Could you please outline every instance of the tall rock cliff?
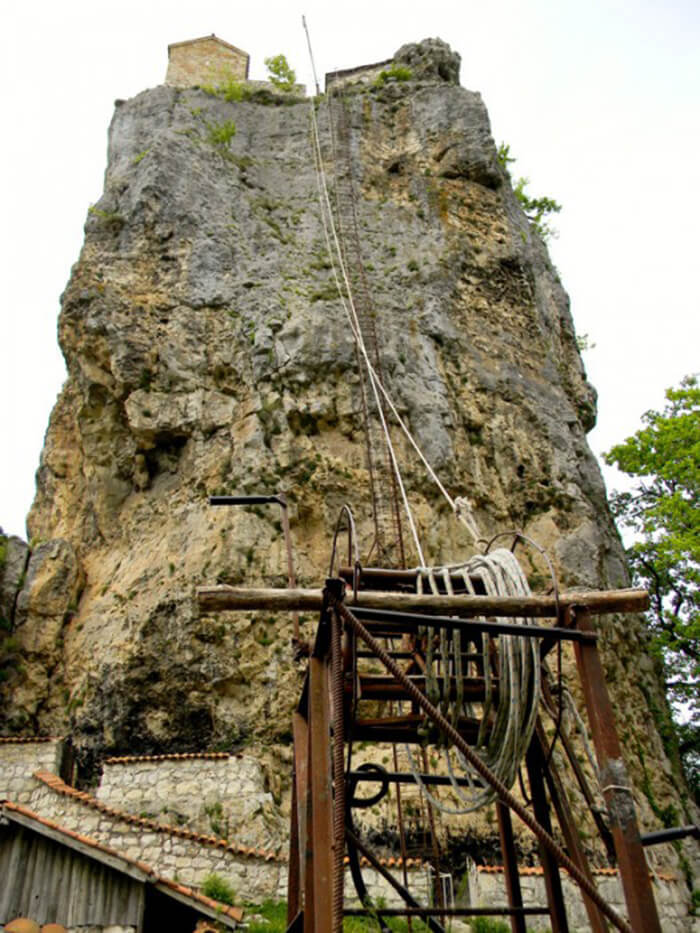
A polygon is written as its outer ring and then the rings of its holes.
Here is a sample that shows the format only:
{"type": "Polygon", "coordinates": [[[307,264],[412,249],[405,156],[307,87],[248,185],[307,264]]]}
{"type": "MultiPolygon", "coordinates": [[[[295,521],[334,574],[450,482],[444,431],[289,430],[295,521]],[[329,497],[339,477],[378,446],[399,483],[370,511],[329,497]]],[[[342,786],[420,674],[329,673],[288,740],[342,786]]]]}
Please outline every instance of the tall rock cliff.
{"type": "MultiPolygon", "coordinates": [[[[299,578],[314,586],[326,575],[332,529],[344,501],[355,509],[364,553],[373,540],[355,345],[337,294],[321,225],[308,102],[262,97],[231,102],[198,89],[157,88],[115,106],[103,196],[87,215],[84,246],[63,297],[58,336],[70,374],[50,419],[29,526],[33,549],[12,616],[25,661],[6,683],[5,728],[71,734],[86,772],[105,754],[239,748],[288,761],[289,713],[298,693],[300,670],[291,658],[289,618],[265,615],[199,618],[193,598],[196,584],[228,581],[284,585],[285,560],[278,516],[272,509],[211,509],[206,497],[219,492],[284,492],[288,498],[299,578]]],[[[584,437],[595,421],[595,393],[585,378],[565,291],[541,241],[526,219],[499,162],[482,97],[457,85],[458,61],[443,44],[433,42],[401,49],[396,61],[411,67],[411,80],[360,83],[347,89],[349,148],[364,266],[381,331],[381,364],[389,390],[429,460],[453,494],[467,494],[485,535],[519,527],[550,552],[563,585],[612,588],[628,584],[622,550],[607,507],[602,478],[584,437]]],[[[665,704],[638,620],[602,619],[604,659],[644,822],[657,826],[659,811],[683,804],[658,731],[665,704]]],[[[427,558],[434,563],[467,557],[471,544],[404,441],[395,438],[427,558]]],[[[327,100],[316,102],[326,171],[333,178],[327,100]]],[[[522,552],[534,589],[548,586],[547,574],[537,555],[522,552]]]]}

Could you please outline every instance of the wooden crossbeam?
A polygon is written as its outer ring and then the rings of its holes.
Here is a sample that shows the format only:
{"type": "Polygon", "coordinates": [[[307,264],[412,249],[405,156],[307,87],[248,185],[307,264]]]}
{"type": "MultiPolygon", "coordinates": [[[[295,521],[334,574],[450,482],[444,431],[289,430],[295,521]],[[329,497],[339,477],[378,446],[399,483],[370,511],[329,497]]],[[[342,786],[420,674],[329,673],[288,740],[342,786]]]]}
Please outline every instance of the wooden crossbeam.
{"type": "MultiPolygon", "coordinates": [[[[452,615],[466,618],[485,615],[507,617],[544,617],[553,618],[569,607],[584,608],[593,614],[643,612],[649,607],[648,591],[637,589],[621,589],[610,591],[563,592],[557,601],[553,595],[520,597],[418,595],[388,592],[359,591],[356,604],[349,597],[347,605],[372,609],[452,615]]],[[[198,605],[201,612],[236,611],[320,611],[323,604],[323,594],[321,589],[299,589],[251,588],[217,585],[197,588],[198,605]]]]}

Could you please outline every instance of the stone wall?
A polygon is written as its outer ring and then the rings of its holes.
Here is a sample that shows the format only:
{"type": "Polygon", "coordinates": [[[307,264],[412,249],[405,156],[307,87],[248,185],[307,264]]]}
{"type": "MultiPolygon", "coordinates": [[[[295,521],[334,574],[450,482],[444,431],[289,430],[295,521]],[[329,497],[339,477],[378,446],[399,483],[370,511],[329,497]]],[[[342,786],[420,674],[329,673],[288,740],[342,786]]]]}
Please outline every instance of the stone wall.
{"type": "Polygon", "coordinates": [[[195,834],[159,826],[147,820],[130,821],[127,813],[121,819],[90,804],[88,795],[58,793],[46,784],[35,779],[35,789],[29,805],[33,811],[66,829],[71,830],[118,851],[127,857],[145,863],[159,875],[193,886],[200,886],[205,878],[214,872],[226,878],[243,899],[260,902],[268,898],[280,899],[286,896],[286,863],[275,859],[271,853],[267,860],[259,857],[247,857],[230,850],[238,847],[212,837],[207,843],[195,834]]]}
{"type": "MultiPolygon", "coordinates": [[[[194,887],[200,886],[206,877],[215,872],[232,885],[240,900],[259,904],[266,899],[283,900],[287,895],[287,857],[246,849],[238,843],[212,837],[204,838],[193,832],[157,824],[150,820],[117,813],[105,804],[64,785],[60,781],[54,782],[60,791],[47,782],[48,776],[33,779],[34,789],[29,805],[38,815],[118,851],[126,857],[145,863],[158,874],[194,887]]],[[[362,874],[372,898],[381,899],[391,906],[399,906],[396,894],[377,871],[365,867],[362,874]]],[[[419,899],[426,899],[428,888],[428,878],[425,868],[418,863],[408,864],[409,886],[419,899]]],[[[348,870],[346,876],[346,899],[349,906],[359,906],[348,870]]]]}
{"type": "Polygon", "coordinates": [[[277,849],[286,841],[287,825],[266,786],[266,778],[261,762],[249,756],[211,753],[199,755],[179,755],[108,759],[105,763],[96,799],[111,806],[155,819],[163,823],[184,826],[199,832],[228,838],[232,833],[242,845],[277,849]]]}
{"type": "Polygon", "coordinates": [[[37,769],[59,774],[63,750],[62,740],[57,738],[38,739],[0,738],[0,800],[7,799],[20,804],[28,804],[37,783],[32,776],[37,769]]]}
{"type": "MultiPolygon", "coordinates": [[[[664,874],[653,878],[653,887],[662,929],[666,933],[697,933],[700,929],[700,918],[696,920],[689,916],[690,904],[690,893],[683,879],[664,874]]],[[[503,870],[478,867],[471,864],[467,872],[462,900],[465,905],[484,906],[508,903],[503,870]]],[[[562,881],[568,916],[572,933],[585,933],[590,927],[584,904],[577,886],[562,872],[562,881]]],[[[626,917],[627,913],[622,887],[617,872],[612,870],[594,872],[595,884],[603,898],[622,915],[626,917]]],[[[520,878],[524,906],[545,906],[547,902],[543,873],[538,869],[525,869],[520,878]]],[[[551,926],[549,917],[545,916],[528,918],[527,927],[532,930],[549,930],[551,926]]]]}
{"type": "Polygon", "coordinates": [[[168,49],[169,59],[165,82],[168,85],[178,87],[192,87],[207,84],[216,84],[217,78],[224,74],[236,80],[246,80],[248,76],[249,62],[248,54],[223,41],[213,36],[171,44],[168,49]]]}

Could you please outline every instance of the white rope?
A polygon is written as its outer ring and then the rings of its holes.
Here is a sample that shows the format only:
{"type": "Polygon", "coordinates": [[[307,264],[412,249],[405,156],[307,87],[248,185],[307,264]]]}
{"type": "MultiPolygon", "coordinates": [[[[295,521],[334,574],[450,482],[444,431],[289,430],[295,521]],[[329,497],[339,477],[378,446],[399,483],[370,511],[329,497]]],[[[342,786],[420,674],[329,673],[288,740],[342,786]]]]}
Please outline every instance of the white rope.
{"type": "MultiPolygon", "coordinates": [[[[366,366],[370,383],[375,400],[385,440],[418,556],[421,564],[425,563],[420,541],[391,438],[384,414],[379,392],[380,381],[371,363],[363,338],[349,280],[336,229],[322,165],[322,155],[314,104],[312,100],[311,107],[316,173],[324,234],[334,277],[340,299],[349,321],[351,329],[366,366]],[[340,270],[347,297],[346,301],[334,261],[334,253],[340,270]],[[331,237],[335,248],[331,247],[331,237]]],[[[381,391],[387,396],[383,386],[381,391]]]]}
{"type": "MultiPolygon", "coordinates": [[[[497,702],[491,695],[489,666],[491,662],[484,634],[485,649],[484,662],[485,698],[481,711],[481,725],[476,750],[486,764],[509,789],[513,785],[521,762],[532,738],[540,699],[540,659],[537,639],[500,635],[497,639],[499,682],[497,702]],[[487,730],[486,723],[491,707],[494,711],[492,726],[487,730]]],[[[474,779],[478,777],[462,754],[453,749],[445,749],[446,764],[453,792],[460,802],[455,804],[442,801],[427,789],[410,748],[406,745],[405,750],[413,776],[429,803],[441,812],[452,815],[470,812],[490,803],[496,795],[490,786],[480,786],[474,779]],[[469,783],[466,788],[457,783],[456,763],[469,783]]],[[[521,567],[514,555],[507,549],[498,549],[486,555],[475,557],[459,566],[469,592],[474,592],[472,579],[478,579],[488,595],[530,595],[530,589],[521,567]]],[[[418,592],[423,591],[423,579],[425,575],[433,593],[438,591],[436,575],[441,574],[445,584],[452,568],[421,568],[418,573],[418,592]]],[[[446,649],[441,647],[441,654],[444,694],[448,696],[447,665],[446,649]]],[[[427,637],[426,664],[432,660],[431,635],[429,631],[427,637]]],[[[467,713],[467,707],[461,702],[455,714],[459,716],[467,713]]],[[[531,624],[528,618],[509,619],[524,625],[531,624]]],[[[435,674],[426,670],[426,687],[435,674]]]]}

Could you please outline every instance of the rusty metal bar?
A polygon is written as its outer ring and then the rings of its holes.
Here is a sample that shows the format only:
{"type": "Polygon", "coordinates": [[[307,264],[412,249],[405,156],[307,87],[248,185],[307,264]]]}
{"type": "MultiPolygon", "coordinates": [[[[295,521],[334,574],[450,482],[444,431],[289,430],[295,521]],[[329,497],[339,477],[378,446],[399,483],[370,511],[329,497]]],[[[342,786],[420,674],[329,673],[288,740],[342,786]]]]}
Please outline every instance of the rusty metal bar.
{"type": "MultiPolygon", "coordinates": [[[[595,822],[611,864],[615,862],[615,850],[612,836],[596,803],[592,790],[576,755],[575,749],[565,729],[560,729],[559,739],[563,747],[570,765],[576,778],[579,788],[585,799],[592,817],[595,822]]],[[[546,680],[543,680],[542,685],[543,696],[552,708],[555,704],[546,680]]]]}
{"type": "MultiPolygon", "coordinates": [[[[554,596],[502,596],[498,597],[465,595],[451,596],[418,595],[403,593],[361,592],[357,594],[357,606],[369,608],[407,612],[422,612],[432,615],[444,613],[464,618],[486,615],[491,616],[517,616],[557,618],[558,605],[554,596]]],[[[301,589],[247,588],[218,585],[197,588],[197,595],[200,612],[266,610],[273,611],[321,611],[323,604],[323,592],[319,589],[301,589]]],[[[559,605],[585,608],[596,614],[645,611],[649,604],[648,593],[644,590],[624,590],[560,593],[559,605]]]]}
{"type": "Polygon", "coordinates": [[[548,907],[540,907],[536,906],[517,908],[502,906],[495,907],[437,908],[380,908],[371,910],[360,908],[348,908],[344,910],[344,916],[368,916],[393,917],[408,916],[418,917],[422,915],[436,917],[502,916],[504,917],[517,915],[528,916],[548,915],[549,911],[548,907]]]}
{"type": "Polygon", "coordinates": [[[345,828],[345,785],[344,762],[344,665],[342,647],[342,621],[336,612],[331,612],[331,681],[333,736],[333,838],[333,888],[332,892],[333,904],[332,933],[342,933],[343,915],[345,828]]]}
{"type": "Polygon", "coordinates": [[[565,869],[582,889],[586,891],[597,904],[605,915],[618,929],[632,933],[632,928],[612,907],[603,900],[595,888],[551,836],[482,761],[454,727],[410,681],[377,641],[345,605],[339,604],[335,607],[345,621],[370,648],[384,665],[406,688],[412,699],[462,753],[477,773],[495,789],[501,800],[509,806],[565,869]]]}
{"type": "MultiPolygon", "coordinates": [[[[406,695],[401,685],[396,683],[395,678],[378,675],[363,675],[359,676],[359,699],[364,700],[376,699],[381,701],[406,699],[406,695]]],[[[464,699],[474,702],[482,701],[485,695],[486,683],[485,679],[481,677],[463,678],[462,692],[464,699]]],[[[450,698],[454,698],[457,693],[457,678],[438,676],[436,680],[442,697],[449,693],[450,698]]],[[[425,690],[426,679],[424,675],[409,675],[412,682],[421,690],[425,690]]],[[[345,682],[345,693],[352,693],[353,683],[345,682]]],[[[498,694],[498,678],[493,678],[493,693],[498,694]]]]}
{"type": "MultiPolygon", "coordinates": [[[[598,761],[600,780],[609,815],[610,825],[618,860],[618,864],[632,929],[648,933],[660,933],[661,929],[645,856],[639,833],[632,794],[622,756],[611,703],[606,686],[601,662],[595,645],[591,643],[579,643],[574,646],[594,744],[598,761]]],[[[588,611],[578,611],[576,622],[583,631],[593,631],[593,626],[588,611]]]]}
{"type": "MultiPolygon", "coordinates": [[[[554,761],[550,759],[543,771],[551,802],[554,807],[566,846],[572,859],[593,883],[593,879],[588,864],[570,808],[565,788],[554,761]]],[[[591,927],[592,933],[606,933],[607,926],[601,913],[586,892],[581,892],[591,927]]],[[[536,738],[539,748],[539,757],[545,762],[545,750],[547,745],[541,724],[538,720],[536,738]]]]}
{"type": "MultiPolygon", "coordinates": [[[[378,773],[357,770],[349,772],[348,777],[355,782],[381,783],[385,781],[397,784],[415,784],[416,780],[413,772],[396,772],[382,771],[378,773]]],[[[419,776],[422,784],[434,786],[452,786],[455,782],[460,786],[471,786],[475,779],[455,778],[445,775],[435,775],[422,772],[419,776]]]]}
{"type": "Polygon", "coordinates": [[[293,879],[292,853],[290,845],[290,864],[288,886],[288,924],[302,907],[302,899],[305,889],[307,840],[308,770],[308,726],[306,718],[300,712],[294,712],[292,722],[294,759],[294,791],[292,819],[296,821],[296,828],[292,825],[291,836],[297,838],[298,865],[296,873],[297,877],[293,879]],[[297,906],[297,912],[292,911],[293,906],[297,906]]]}
{"type": "Polygon", "coordinates": [[[518,865],[512,826],[512,822],[509,808],[500,800],[496,800],[496,808],[503,859],[504,873],[509,907],[516,912],[511,914],[511,933],[526,933],[526,924],[522,913],[523,903],[518,869],[518,865]]]}
{"type": "MultiPolygon", "coordinates": [[[[553,933],[568,933],[569,929],[558,862],[553,853],[540,841],[540,859],[543,870],[553,933]]],[[[544,762],[536,740],[532,742],[526,756],[526,763],[534,812],[537,820],[551,837],[552,828],[542,772],[544,762]]]]}
{"type": "Polygon", "coordinates": [[[640,837],[643,846],[647,847],[669,842],[691,836],[696,839],[700,839],[700,827],[696,824],[692,824],[685,826],[675,827],[645,834],[640,837]]]}
{"type": "Polygon", "coordinates": [[[308,719],[309,723],[308,762],[308,785],[304,933],[327,933],[332,930],[333,850],[333,814],[330,739],[330,720],[328,678],[328,664],[323,658],[312,656],[309,660],[308,719]]]}
{"type": "Polygon", "coordinates": [[[447,628],[451,630],[459,630],[462,634],[473,635],[485,632],[494,635],[515,635],[521,637],[547,637],[575,641],[591,641],[591,633],[586,633],[573,629],[551,626],[538,626],[473,619],[468,622],[438,615],[424,615],[414,612],[400,612],[366,607],[359,605],[352,608],[357,618],[368,621],[382,623],[387,629],[392,628],[395,633],[412,633],[417,631],[419,627],[437,628],[447,628]]]}
{"type": "Polygon", "coordinates": [[[297,784],[295,771],[293,772],[292,783],[292,793],[290,827],[289,857],[288,864],[287,899],[287,927],[291,924],[301,909],[300,882],[300,851],[298,825],[297,784]]]}

